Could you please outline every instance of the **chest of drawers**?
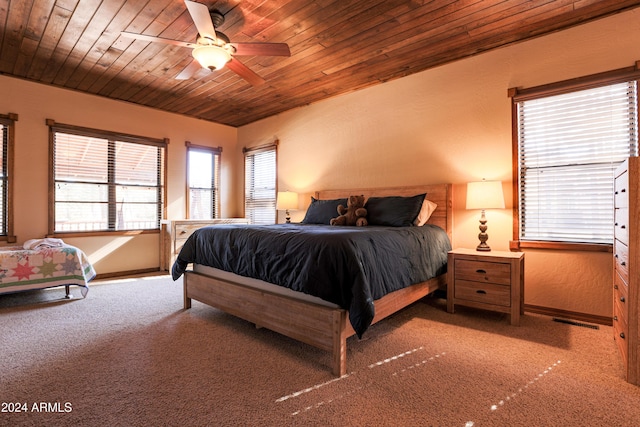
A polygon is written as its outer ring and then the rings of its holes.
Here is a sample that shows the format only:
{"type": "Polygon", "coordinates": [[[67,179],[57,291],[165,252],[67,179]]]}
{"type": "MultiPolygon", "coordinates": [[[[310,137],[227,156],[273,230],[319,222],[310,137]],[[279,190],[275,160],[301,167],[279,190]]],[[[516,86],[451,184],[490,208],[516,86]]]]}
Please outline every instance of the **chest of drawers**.
{"type": "Polygon", "coordinates": [[[638,157],[631,157],[624,162],[616,169],[614,184],[614,243],[613,247],[614,265],[612,281],[613,285],[613,325],[614,339],[619,349],[624,366],[627,381],[634,384],[640,384],[639,336],[638,315],[640,300],[638,293],[640,256],[640,239],[637,224],[640,213],[640,204],[638,186],[640,175],[640,162],[638,157]]]}

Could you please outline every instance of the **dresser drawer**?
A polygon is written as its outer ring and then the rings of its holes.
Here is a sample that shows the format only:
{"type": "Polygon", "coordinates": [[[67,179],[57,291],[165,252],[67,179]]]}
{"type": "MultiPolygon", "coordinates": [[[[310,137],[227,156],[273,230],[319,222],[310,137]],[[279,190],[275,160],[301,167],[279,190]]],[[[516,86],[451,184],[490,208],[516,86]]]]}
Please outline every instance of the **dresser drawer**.
{"type": "Polygon", "coordinates": [[[628,208],[616,208],[614,212],[614,234],[617,239],[624,243],[628,245],[629,241],[629,225],[628,227],[629,219],[628,208]]]}
{"type": "Polygon", "coordinates": [[[462,300],[472,301],[480,303],[496,305],[507,307],[510,306],[511,293],[510,286],[492,284],[488,283],[482,283],[464,280],[460,280],[456,279],[455,284],[455,298],[462,300]]]}
{"type": "Polygon", "coordinates": [[[464,280],[502,285],[510,285],[511,281],[511,269],[510,264],[484,261],[475,261],[471,260],[457,259],[454,266],[456,279],[460,279],[464,280]]]}
{"type": "Polygon", "coordinates": [[[629,193],[629,176],[628,171],[625,171],[615,178],[614,185],[614,205],[616,208],[621,207],[628,207],[629,193]]]}
{"type": "Polygon", "coordinates": [[[623,359],[624,365],[626,366],[628,362],[629,341],[628,328],[627,324],[626,319],[618,316],[616,320],[615,316],[615,312],[614,315],[613,327],[614,335],[614,339],[618,347],[623,359]]]}
{"type": "Polygon", "coordinates": [[[616,273],[615,275],[613,296],[614,300],[614,311],[617,307],[620,313],[626,319],[628,319],[628,291],[627,286],[619,275],[616,273]]]}
{"type": "Polygon", "coordinates": [[[619,273],[626,283],[630,282],[629,281],[629,253],[627,245],[620,241],[616,239],[614,243],[614,256],[615,270],[619,272],[619,273]]]}

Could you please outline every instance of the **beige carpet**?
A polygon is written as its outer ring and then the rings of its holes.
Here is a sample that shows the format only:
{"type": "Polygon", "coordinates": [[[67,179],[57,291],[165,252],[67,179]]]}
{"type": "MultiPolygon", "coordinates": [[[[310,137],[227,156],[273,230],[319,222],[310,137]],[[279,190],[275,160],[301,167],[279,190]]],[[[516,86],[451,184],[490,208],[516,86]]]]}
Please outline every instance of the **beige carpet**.
{"type": "Polygon", "coordinates": [[[191,310],[182,310],[181,282],[173,282],[165,275],[142,280],[94,282],[86,299],[53,302],[64,295],[63,289],[0,296],[0,399],[2,403],[0,425],[67,426],[285,426],[289,425],[366,426],[636,426],[640,419],[640,389],[625,383],[610,326],[594,329],[557,323],[545,316],[525,314],[520,327],[510,326],[504,315],[461,308],[454,314],[446,314],[444,300],[434,298],[419,302],[373,327],[362,340],[348,340],[348,376],[336,380],[329,371],[330,355],[253,325],[196,302],[191,310]],[[17,404],[27,412],[14,413],[17,404]]]}

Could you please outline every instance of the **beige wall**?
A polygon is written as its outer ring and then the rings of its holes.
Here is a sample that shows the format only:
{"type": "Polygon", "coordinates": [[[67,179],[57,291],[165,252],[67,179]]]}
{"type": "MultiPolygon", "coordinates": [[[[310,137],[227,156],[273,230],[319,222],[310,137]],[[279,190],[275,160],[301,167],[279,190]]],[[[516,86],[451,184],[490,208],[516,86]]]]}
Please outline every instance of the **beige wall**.
{"type": "MultiPolygon", "coordinates": [[[[512,168],[510,106],[506,90],[511,87],[529,87],[633,65],[640,57],[640,10],[633,10],[569,30],[497,50],[397,80],[301,108],[239,128],[238,147],[255,145],[274,139],[279,139],[278,168],[279,188],[302,192],[301,209],[308,205],[308,194],[317,189],[402,185],[447,182],[454,183],[454,229],[453,246],[458,247],[476,247],[479,212],[464,210],[465,182],[483,178],[504,181],[508,209],[487,211],[489,243],[494,249],[507,250],[512,235],[511,196],[511,172],[512,168]]],[[[611,316],[611,254],[537,250],[526,253],[525,303],[600,316],[611,316]]],[[[293,213],[292,220],[301,220],[304,209],[293,213]]],[[[243,180],[239,168],[237,178],[243,180]]]]}
{"type": "MultiPolygon", "coordinates": [[[[184,198],[186,181],[185,162],[186,155],[185,140],[199,145],[223,147],[222,158],[222,216],[235,216],[239,214],[236,210],[232,170],[238,163],[236,145],[237,131],[234,127],[225,126],[97,97],[7,77],[0,75],[0,114],[16,113],[20,116],[16,126],[14,188],[15,233],[20,244],[28,239],[45,237],[48,227],[48,128],[45,124],[45,118],[61,123],[155,138],[170,138],[167,156],[168,165],[167,212],[169,218],[184,218],[186,203],[184,198]]],[[[146,269],[159,268],[159,234],[147,234],[138,236],[65,238],[66,242],[77,246],[86,252],[99,274],[146,269]]]]}

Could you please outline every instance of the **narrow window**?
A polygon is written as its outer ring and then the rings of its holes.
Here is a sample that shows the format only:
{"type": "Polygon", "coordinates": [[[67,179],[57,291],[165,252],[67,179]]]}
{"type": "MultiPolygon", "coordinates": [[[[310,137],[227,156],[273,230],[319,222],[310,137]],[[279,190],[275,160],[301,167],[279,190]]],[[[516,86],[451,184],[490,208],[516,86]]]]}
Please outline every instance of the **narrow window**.
{"type": "Polygon", "coordinates": [[[187,143],[188,197],[188,218],[193,219],[210,219],[219,218],[219,197],[220,165],[221,147],[213,148],[197,146],[187,143]]]}
{"type": "Polygon", "coordinates": [[[244,149],[245,157],[245,215],[251,224],[275,224],[276,220],[276,152],[277,144],[251,149],[244,149]]]}
{"type": "Polygon", "coordinates": [[[51,208],[50,233],[114,232],[140,230],[159,230],[165,200],[164,187],[166,141],[58,124],[48,121],[50,127],[52,158],[51,208]]]}

